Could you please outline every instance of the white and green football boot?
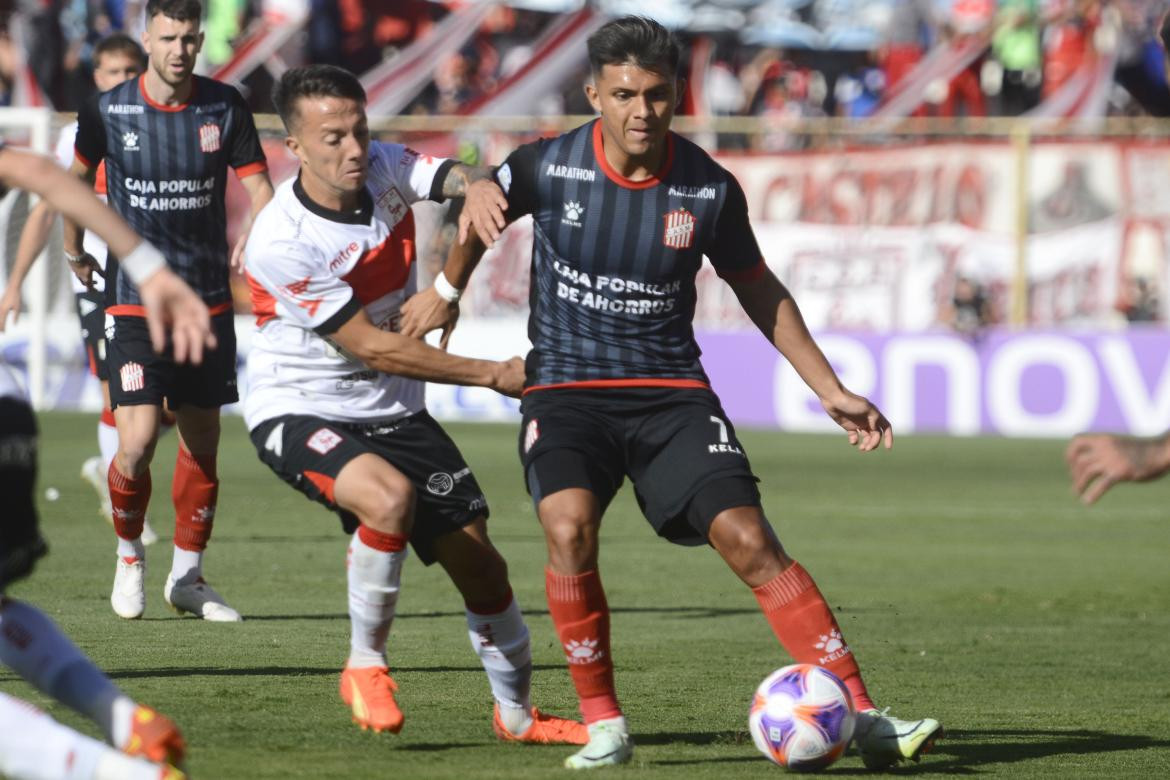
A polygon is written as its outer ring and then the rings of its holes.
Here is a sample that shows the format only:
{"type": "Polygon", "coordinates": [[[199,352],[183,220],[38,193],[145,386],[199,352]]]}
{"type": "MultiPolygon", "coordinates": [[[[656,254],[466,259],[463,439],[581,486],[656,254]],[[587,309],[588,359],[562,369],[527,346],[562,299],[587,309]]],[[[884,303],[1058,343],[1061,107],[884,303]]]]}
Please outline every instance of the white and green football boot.
{"type": "Polygon", "coordinates": [[[565,759],[564,766],[571,769],[589,769],[622,764],[630,761],[633,751],[633,743],[629,735],[627,725],[624,717],[598,721],[588,726],[589,741],[581,750],[565,759]]]}
{"type": "Polygon", "coordinates": [[[914,720],[902,720],[886,715],[885,711],[870,710],[857,713],[854,737],[854,744],[866,767],[872,770],[882,770],[893,766],[905,760],[916,762],[933,747],[935,741],[944,735],[944,729],[937,720],[929,718],[914,720]]]}

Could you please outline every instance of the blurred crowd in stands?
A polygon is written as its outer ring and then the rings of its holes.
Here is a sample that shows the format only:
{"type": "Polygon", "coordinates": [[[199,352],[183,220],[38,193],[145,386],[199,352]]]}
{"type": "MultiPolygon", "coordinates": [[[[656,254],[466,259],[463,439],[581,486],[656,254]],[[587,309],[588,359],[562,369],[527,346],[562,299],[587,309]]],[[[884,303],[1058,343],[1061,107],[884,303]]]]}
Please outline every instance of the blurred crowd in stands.
{"type": "MultiPolygon", "coordinates": [[[[758,2],[645,2],[645,12],[656,16],[666,6],[688,6],[678,34],[705,58],[700,68],[686,71],[703,80],[702,105],[690,99],[683,110],[721,116],[868,116],[932,52],[976,40],[982,53],[955,75],[915,85],[925,99],[910,112],[916,116],[1022,115],[1059,90],[1086,60],[1106,55],[1116,58],[1106,113],[1139,113],[1151,90],[1167,90],[1157,32],[1170,0],[762,0],[758,2]]],[[[203,68],[208,72],[232,58],[234,41],[283,7],[309,16],[303,32],[280,53],[286,63],[329,62],[363,73],[410,44],[462,3],[421,0],[267,0],[205,0],[203,68]]],[[[0,0],[0,101],[12,103],[15,64],[23,57],[47,101],[58,110],[75,110],[93,89],[90,73],[93,44],[113,30],[141,33],[143,0],[0,0]],[[14,31],[13,19],[23,19],[21,34],[14,31]]],[[[500,3],[467,46],[435,64],[434,81],[409,105],[410,113],[453,114],[524,63],[534,39],[555,15],[548,11],[526,10],[500,3]]],[[[542,103],[533,113],[589,113],[576,77],[553,100],[542,103]]],[[[243,81],[256,108],[266,111],[269,76],[260,69],[243,81]]]]}

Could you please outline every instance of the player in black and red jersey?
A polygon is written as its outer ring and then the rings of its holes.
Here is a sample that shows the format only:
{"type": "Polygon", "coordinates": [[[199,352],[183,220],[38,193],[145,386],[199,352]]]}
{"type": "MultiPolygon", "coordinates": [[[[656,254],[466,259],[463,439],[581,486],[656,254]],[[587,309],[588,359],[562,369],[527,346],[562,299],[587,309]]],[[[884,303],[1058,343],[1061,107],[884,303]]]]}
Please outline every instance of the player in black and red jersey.
{"type": "MultiPolygon", "coordinates": [[[[80,112],[74,172],[90,177],[100,162],[105,163],[109,204],[139,233],[160,247],[172,268],[201,295],[211,311],[219,345],[199,367],[180,366],[167,355],[154,355],[146,341],[138,295],[119,273],[117,259],[111,256],[107,266],[106,301],[110,394],[119,436],[118,452],[109,470],[109,486],[119,544],[111,606],[122,618],[140,618],[145,608],[142,524],[151,493],[150,464],[158,438],[163,401],[175,412],[181,440],[172,491],[176,513],[173,565],[163,595],[174,608],[214,621],[237,621],[241,618],[202,578],[202,557],[211,533],[217,502],[216,454],[220,432],[219,407],[237,401],[235,340],[231,303],[224,197],[228,167],[233,169],[250,195],[253,216],[272,198],[272,188],[252,116],[236,89],[192,73],[202,41],[198,0],[151,0],[146,6],[147,26],[142,38],[149,62],[145,74],[98,96],[80,112]]],[[[67,224],[65,250],[83,281],[92,271],[92,260],[83,254],[80,232],[67,224]]]]}
{"type": "MultiPolygon", "coordinates": [[[[606,24],[588,40],[593,80],[585,89],[600,118],[569,133],[518,148],[496,172],[512,220],[531,213],[534,229],[529,335],[534,347],[528,356],[520,447],[527,483],[545,532],[549,553],[545,591],[591,736],[590,743],[565,761],[570,768],[590,768],[629,761],[633,747],[614,687],[608,609],[598,570],[598,535],[602,514],[626,476],[632,480],[640,508],[659,535],[679,544],[710,544],[753,591],[778,640],[797,661],[824,665],[845,682],[859,711],[857,745],[867,766],[878,768],[919,757],[942,732],[933,718],[906,722],[880,714],[870,699],[856,662],[828,605],[808,573],[786,554],[765,516],[749,461],[701,366],[692,327],[696,295],[695,278],[704,254],[732,288],[746,312],[819,397],[825,409],[862,452],[893,446],[890,425],[872,402],[845,389],[811,337],[790,294],[765,264],[750,227],[744,194],[733,177],[698,147],[668,130],[678,96],[679,45],[663,27],[645,18],[627,17],[606,24]]],[[[448,323],[449,302],[466,283],[473,254],[455,250],[434,288],[407,305],[402,331],[412,334],[448,323]]],[[[491,235],[503,227],[483,218],[490,198],[465,204],[468,217],[491,235]]]]}

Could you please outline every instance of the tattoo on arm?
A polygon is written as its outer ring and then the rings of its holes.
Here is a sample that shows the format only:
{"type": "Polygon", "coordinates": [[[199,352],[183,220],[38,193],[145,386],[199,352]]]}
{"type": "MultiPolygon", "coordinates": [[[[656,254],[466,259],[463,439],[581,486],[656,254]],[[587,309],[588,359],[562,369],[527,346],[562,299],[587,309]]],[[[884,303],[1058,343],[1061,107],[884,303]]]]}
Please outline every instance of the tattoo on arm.
{"type": "Polygon", "coordinates": [[[482,167],[473,167],[460,163],[451,167],[444,180],[442,188],[442,194],[445,198],[462,197],[466,195],[468,186],[473,182],[490,178],[492,170],[482,167]]]}

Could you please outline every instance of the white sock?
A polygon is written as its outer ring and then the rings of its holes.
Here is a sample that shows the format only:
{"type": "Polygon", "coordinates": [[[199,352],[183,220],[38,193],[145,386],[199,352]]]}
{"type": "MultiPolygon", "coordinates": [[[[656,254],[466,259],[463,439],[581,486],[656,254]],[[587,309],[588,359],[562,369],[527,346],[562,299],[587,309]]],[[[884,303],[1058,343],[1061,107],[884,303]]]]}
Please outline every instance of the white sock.
{"type": "Polygon", "coordinates": [[[530,636],[517,601],[513,598],[503,611],[495,614],[484,615],[465,610],[471,644],[488,676],[493,696],[499,706],[500,716],[506,728],[514,734],[521,734],[531,726],[531,706],[530,693],[532,668],[530,636]]]}
{"type": "Polygon", "coordinates": [[[594,735],[596,729],[603,726],[617,730],[619,733],[629,735],[628,725],[623,715],[618,717],[596,721],[594,723],[588,724],[587,728],[591,737],[594,735]]]}
{"type": "Polygon", "coordinates": [[[129,540],[118,537],[117,552],[118,556],[122,558],[135,558],[139,560],[145,560],[145,548],[143,543],[141,537],[129,540]]]}
{"type": "Polygon", "coordinates": [[[30,704],[0,692],[0,776],[21,780],[58,780],[94,777],[101,753],[112,749],[96,740],[82,735],[60,724],[30,704]]]}
{"type": "Polygon", "coordinates": [[[17,780],[158,780],[162,767],[139,758],[132,758],[113,748],[64,726],[29,703],[0,693],[0,776],[17,780]]]}
{"type": "Polygon", "coordinates": [[[97,436],[100,454],[102,459],[103,467],[103,473],[108,473],[111,464],[117,452],[119,440],[116,427],[99,420],[97,428],[97,436]]]}
{"type": "Polygon", "coordinates": [[[174,546],[171,576],[176,584],[190,584],[202,577],[202,562],[203,552],[188,550],[174,546]]]}
{"type": "Polygon", "coordinates": [[[98,724],[111,743],[120,746],[128,739],[130,722],[128,715],[135,706],[60,630],[49,618],[33,606],[20,602],[6,600],[0,610],[0,662],[10,667],[32,685],[91,719],[98,724]]]}
{"type": "Polygon", "coordinates": [[[360,533],[354,533],[350,544],[347,565],[349,615],[351,619],[351,649],[347,666],[358,668],[386,665],[385,650],[398,599],[402,567],[408,555],[407,549],[395,552],[383,552],[366,545],[361,539],[360,533]]]}

